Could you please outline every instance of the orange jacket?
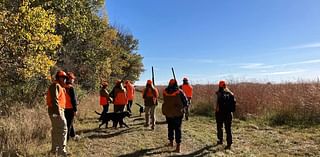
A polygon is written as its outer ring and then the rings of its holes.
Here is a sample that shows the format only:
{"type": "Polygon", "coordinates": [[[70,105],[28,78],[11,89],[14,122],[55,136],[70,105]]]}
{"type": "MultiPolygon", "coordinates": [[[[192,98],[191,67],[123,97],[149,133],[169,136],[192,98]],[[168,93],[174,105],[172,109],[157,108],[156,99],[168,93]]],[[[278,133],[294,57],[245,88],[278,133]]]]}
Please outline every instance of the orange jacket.
{"type": "Polygon", "coordinates": [[[46,101],[47,99],[47,104],[49,108],[52,108],[53,113],[58,114],[59,114],[59,109],[64,109],[66,104],[66,92],[65,90],[58,82],[54,81],[49,87],[47,94],[46,101]]]}
{"type": "Polygon", "coordinates": [[[181,88],[184,92],[188,98],[192,98],[193,93],[193,89],[191,85],[187,84],[183,84],[181,87],[181,88]]]}
{"type": "Polygon", "coordinates": [[[128,100],[133,100],[134,98],[135,90],[134,85],[129,82],[126,84],[127,96],[128,100]]]}
{"type": "Polygon", "coordinates": [[[114,105],[124,105],[128,104],[128,102],[127,93],[125,89],[123,90],[119,89],[121,88],[116,88],[114,91],[114,96],[115,94],[114,102],[113,100],[114,105]]]}

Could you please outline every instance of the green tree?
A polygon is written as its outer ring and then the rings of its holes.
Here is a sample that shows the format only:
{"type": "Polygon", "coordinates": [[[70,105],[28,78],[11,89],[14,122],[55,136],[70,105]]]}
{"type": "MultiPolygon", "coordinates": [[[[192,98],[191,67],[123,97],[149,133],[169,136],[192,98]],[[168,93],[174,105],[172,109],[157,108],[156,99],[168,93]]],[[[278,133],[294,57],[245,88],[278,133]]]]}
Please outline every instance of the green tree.
{"type": "Polygon", "coordinates": [[[11,100],[16,101],[15,97],[19,97],[18,101],[32,103],[37,97],[41,96],[45,93],[49,78],[55,73],[57,69],[62,69],[68,71],[73,71],[77,76],[78,83],[83,89],[90,90],[96,89],[101,81],[106,80],[112,83],[116,79],[124,79],[137,80],[143,69],[142,56],[138,54],[138,40],[134,38],[132,34],[120,32],[116,27],[109,26],[107,15],[99,16],[99,12],[103,7],[104,0],[54,0],[50,1],[34,0],[1,0],[0,3],[0,63],[1,81],[0,85],[1,89],[0,94],[8,96],[11,100]]]}
{"type": "Polygon", "coordinates": [[[0,73],[3,75],[0,75],[1,83],[0,81],[1,93],[7,93],[6,98],[14,100],[20,99],[29,102],[33,99],[32,97],[28,98],[29,94],[25,93],[37,93],[36,91],[23,89],[31,84],[35,84],[34,81],[38,82],[34,89],[38,89],[39,82],[45,82],[49,73],[49,69],[55,65],[55,61],[52,57],[56,54],[56,49],[60,46],[61,40],[61,36],[55,34],[55,14],[51,11],[38,6],[39,7],[32,7],[32,0],[26,0],[22,1],[14,0],[3,0],[0,4],[0,49],[0,73]]]}

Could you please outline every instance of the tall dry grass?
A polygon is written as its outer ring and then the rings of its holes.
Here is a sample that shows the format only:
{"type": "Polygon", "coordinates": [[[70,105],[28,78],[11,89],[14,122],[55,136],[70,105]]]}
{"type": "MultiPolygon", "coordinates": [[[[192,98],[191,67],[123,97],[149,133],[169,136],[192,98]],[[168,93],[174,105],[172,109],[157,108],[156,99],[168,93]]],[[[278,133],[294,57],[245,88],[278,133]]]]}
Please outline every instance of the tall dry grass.
{"type": "MultiPolygon", "coordinates": [[[[320,83],[318,82],[308,83],[301,82],[297,83],[269,84],[251,83],[240,83],[228,85],[235,95],[237,100],[237,110],[234,115],[239,118],[245,119],[252,116],[259,117],[264,117],[270,120],[271,124],[285,124],[304,123],[308,124],[313,123],[320,123],[320,83]]],[[[211,85],[194,85],[194,94],[192,104],[192,111],[194,114],[211,115],[214,113],[216,99],[215,92],[217,89],[217,85],[211,85]]]]}
{"type": "Polygon", "coordinates": [[[50,133],[51,124],[48,116],[46,106],[38,106],[40,107],[30,109],[22,107],[23,108],[11,108],[11,112],[10,116],[0,117],[0,156],[15,156],[19,154],[27,157],[31,147],[35,148],[43,143],[48,141],[50,133]]]}

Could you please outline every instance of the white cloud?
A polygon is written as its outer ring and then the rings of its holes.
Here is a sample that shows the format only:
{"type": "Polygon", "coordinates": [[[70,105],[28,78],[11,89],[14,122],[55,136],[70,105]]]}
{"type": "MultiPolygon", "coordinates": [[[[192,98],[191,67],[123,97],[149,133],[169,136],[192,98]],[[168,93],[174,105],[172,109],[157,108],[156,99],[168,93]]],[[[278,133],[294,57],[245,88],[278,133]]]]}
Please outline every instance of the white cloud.
{"type": "Polygon", "coordinates": [[[283,75],[294,74],[303,72],[307,71],[304,69],[298,69],[294,70],[288,71],[283,71],[269,72],[262,73],[259,75],[270,75],[268,76],[275,75],[283,75]]]}
{"type": "Polygon", "coordinates": [[[303,61],[295,62],[284,64],[281,65],[283,66],[294,65],[298,65],[309,64],[320,63],[320,59],[315,59],[311,60],[307,60],[303,61]]]}
{"type": "Polygon", "coordinates": [[[217,61],[211,59],[197,58],[191,58],[193,59],[187,58],[169,58],[171,57],[165,58],[159,58],[161,57],[155,58],[146,58],[148,57],[144,58],[145,60],[160,61],[166,61],[181,62],[188,62],[195,63],[193,62],[201,63],[205,63],[209,64],[212,63],[216,63],[217,61]]]}
{"type": "Polygon", "coordinates": [[[286,50],[295,49],[300,49],[315,48],[320,48],[320,42],[316,43],[312,43],[300,45],[293,46],[284,48],[280,48],[280,50],[283,49],[288,49],[286,50]]]}
{"type": "Polygon", "coordinates": [[[268,65],[261,63],[244,63],[246,64],[242,64],[241,63],[240,68],[245,69],[265,69],[272,68],[276,65],[268,65]]]}
{"type": "Polygon", "coordinates": [[[262,63],[247,63],[239,64],[238,66],[243,69],[268,69],[280,67],[283,67],[295,65],[314,64],[320,63],[320,59],[311,59],[313,60],[308,60],[295,62],[280,64],[273,64],[269,65],[262,63]]]}

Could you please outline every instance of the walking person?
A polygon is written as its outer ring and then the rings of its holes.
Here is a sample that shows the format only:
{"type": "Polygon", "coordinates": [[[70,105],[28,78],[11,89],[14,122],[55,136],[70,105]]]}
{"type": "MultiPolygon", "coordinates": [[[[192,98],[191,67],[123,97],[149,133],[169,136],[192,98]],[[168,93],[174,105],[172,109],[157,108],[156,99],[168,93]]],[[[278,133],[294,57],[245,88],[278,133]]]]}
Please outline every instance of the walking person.
{"type": "Polygon", "coordinates": [[[127,112],[128,110],[131,114],[131,109],[133,102],[133,101],[135,94],[135,88],[133,84],[128,80],[126,80],[125,83],[125,87],[127,91],[128,104],[127,105],[127,112]]]}
{"type": "Polygon", "coordinates": [[[124,88],[122,83],[121,80],[117,80],[115,86],[111,92],[110,91],[110,96],[113,100],[114,108],[114,112],[123,112],[124,110],[125,105],[129,104],[128,103],[127,93],[125,88],[124,88]]]}
{"type": "Polygon", "coordinates": [[[191,106],[191,101],[193,93],[193,88],[189,83],[189,82],[188,78],[184,77],[186,78],[183,78],[183,83],[180,87],[180,90],[181,88],[184,92],[187,98],[188,102],[188,107],[185,108],[185,120],[188,120],[189,114],[189,110],[191,106]]]}
{"type": "Polygon", "coordinates": [[[74,74],[75,73],[69,72],[67,74],[67,79],[65,88],[66,90],[66,104],[64,114],[65,112],[65,117],[67,121],[67,129],[68,127],[67,136],[67,140],[71,139],[70,138],[70,137],[73,138],[76,136],[73,124],[74,118],[77,114],[77,101],[76,94],[75,90],[73,86],[75,78],[76,78],[74,74]]]}
{"type": "Polygon", "coordinates": [[[65,82],[67,78],[67,74],[63,71],[58,71],[55,76],[56,80],[52,82],[48,89],[47,96],[46,98],[48,107],[48,112],[51,122],[52,126],[51,135],[52,140],[51,141],[51,148],[50,153],[56,154],[57,153],[62,156],[67,156],[66,146],[67,142],[67,122],[65,117],[64,110],[66,103],[66,92],[64,86],[65,86],[65,82]]]}
{"type": "Polygon", "coordinates": [[[236,101],[234,95],[231,91],[232,90],[228,89],[225,81],[220,81],[219,84],[219,88],[217,92],[216,93],[217,97],[217,101],[215,114],[217,126],[217,139],[218,137],[217,145],[223,144],[223,123],[224,125],[227,136],[226,137],[227,145],[224,149],[231,149],[232,141],[232,134],[231,127],[233,114],[231,113],[235,111],[235,107],[236,101]]]}
{"type": "Polygon", "coordinates": [[[146,86],[142,93],[143,95],[144,102],[145,108],[145,119],[146,121],[144,126],[147,127],[149,126],[149,117],[151,120],[151,129],[153,130],[155,127],[155,120],[156,122],[155,113],[155,109],[157,105],[157,99],[159,95],[158,90],[156,87],[154,87],[151,80],[147,80],[146,86]]]}
{"type": "Polygon", "coordinates": [[[108,113],[109,107],[109,102],[112,102],[112,100],[107,90],[108,84],[107,82],[102,82],[100,92],[100,98],[99,102],[100,104],[103,108],[102,114],[104,114],[108,113]]]}
{"type": "Polygon", "coordinates": [[[177,83],[175,79],[171,79],[168,86],[163,92],[163,97],[164,101],[162,107],[162,113],[165,115],[168,126],[168,134],[169,146],[173,146],[173,140],[175,139],[176,143],[176,147],[175,152],[180,152],[181,136],[182,133],[181,130],[183,115],[183,111],[188,105],[187,99],[183,91],[179,89],[177,83]]]}

